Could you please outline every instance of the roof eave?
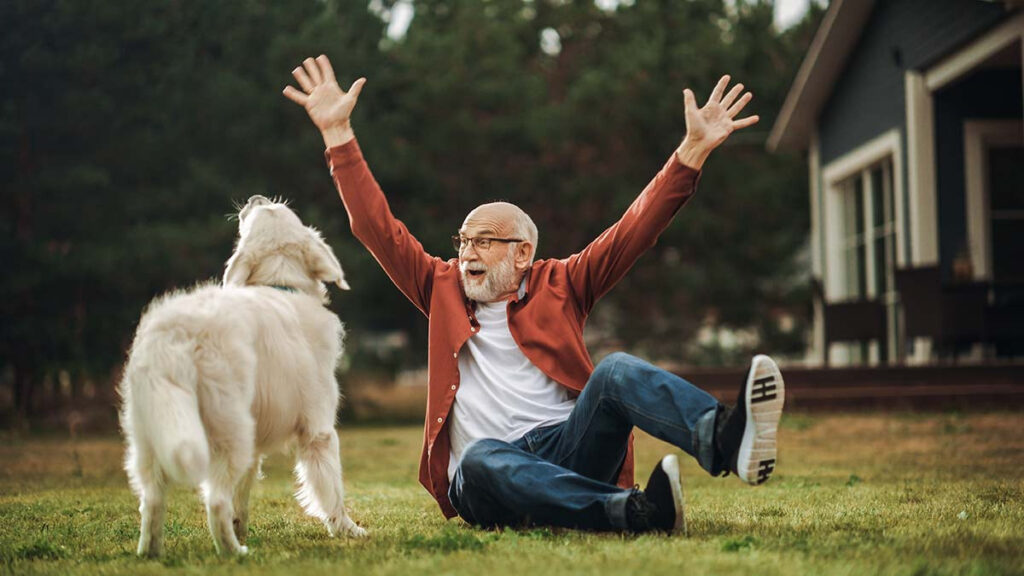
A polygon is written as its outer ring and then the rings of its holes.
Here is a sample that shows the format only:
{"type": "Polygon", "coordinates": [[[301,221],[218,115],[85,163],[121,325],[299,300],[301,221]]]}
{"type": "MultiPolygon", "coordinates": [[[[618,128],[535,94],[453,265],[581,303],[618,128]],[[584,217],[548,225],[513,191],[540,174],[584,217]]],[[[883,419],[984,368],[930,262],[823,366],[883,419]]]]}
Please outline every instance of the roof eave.
{"type": "Polygon", "coordinates": [[[834,84],[860,37],[876,0],[833,0],[826,12],[804,59],[791,86],[767,141],[767,146],[770,151],[806,149],[822,108],[831,94],[834,84]]]}

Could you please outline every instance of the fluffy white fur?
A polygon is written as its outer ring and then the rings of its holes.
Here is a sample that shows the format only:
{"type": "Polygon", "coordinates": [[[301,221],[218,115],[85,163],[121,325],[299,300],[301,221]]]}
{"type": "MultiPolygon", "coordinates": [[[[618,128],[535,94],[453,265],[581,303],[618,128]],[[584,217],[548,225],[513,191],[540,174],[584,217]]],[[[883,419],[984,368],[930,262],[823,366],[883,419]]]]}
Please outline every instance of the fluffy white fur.
{"type": "Polygon", "coordinates": [[[342,349],[343,325],[327,308],[326,281],[347,290],[340,263],[316,230],[306,227],[286,205],[254,195],[239,213],[239,242],[226,267],[223,285],[209,284],[163,296],[150,304],[140,321],[120,388],[122,397],[121,422],[127,442],[126,467],[133,490],[140,499],[141,531],[137,554],[148,556],[161,555],[167,488],[172,482],[201,487],[207,510],[208,525],[218,551],[245,555],[249,491],[258,472],[261,455],[293,445],[297,456],[298,500],[308,514],[322,520],[330,534],[366,535],[346,514],[338,440],[334,427],[340,394],[334,372],[342,349]]]}

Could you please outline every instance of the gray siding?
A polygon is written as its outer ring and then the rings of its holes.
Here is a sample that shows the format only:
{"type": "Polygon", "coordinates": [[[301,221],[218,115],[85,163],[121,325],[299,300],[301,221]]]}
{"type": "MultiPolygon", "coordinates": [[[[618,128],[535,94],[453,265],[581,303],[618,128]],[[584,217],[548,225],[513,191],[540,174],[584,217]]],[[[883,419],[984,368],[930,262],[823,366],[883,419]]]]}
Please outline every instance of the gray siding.
{"type": "Polygon", "coordinates": [[[1006,18],[1007,13],[1000,3],[983,2],[979,0],[878,0],[873,12],[865,26],[863,36],[851,56],[819,118],[819,132],[823,165],[892,128],[905,126],[904,70],[920,70],[953,51],[1006,18]]]}

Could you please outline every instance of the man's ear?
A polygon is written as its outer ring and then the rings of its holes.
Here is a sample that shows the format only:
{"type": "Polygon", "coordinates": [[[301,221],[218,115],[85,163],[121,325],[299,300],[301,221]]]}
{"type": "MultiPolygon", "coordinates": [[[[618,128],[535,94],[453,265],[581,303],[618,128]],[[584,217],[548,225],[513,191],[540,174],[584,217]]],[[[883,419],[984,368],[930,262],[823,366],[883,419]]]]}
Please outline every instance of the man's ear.
{"type": "Polygon", "coordinates": [[[234,285],[239,286],[245,286],[247,283],[252,271],[251,261],[247,256],[247,250],[244,240],[240,240],[236,250],[226,264],[226,269],[223,278],[222,286],[234,285]]]}
{"type": "Polygon", "coordinates": [[[534,248],[533,244],[527,241],[525,241],[516,243],[515,260],[515,268],[520,271],[524,271],[529,268],[534,256],[534,248]]]}
{"type": "Polygon", "coordinates": [[[319,232],[312,228],[307,228],[309,234],[304,253],[308,274],[319,281],[336,284],[340,289],[347,290],[351,288],[346,281],[340,263],[335,256],[332,250],[322,238],[319,232]]]}

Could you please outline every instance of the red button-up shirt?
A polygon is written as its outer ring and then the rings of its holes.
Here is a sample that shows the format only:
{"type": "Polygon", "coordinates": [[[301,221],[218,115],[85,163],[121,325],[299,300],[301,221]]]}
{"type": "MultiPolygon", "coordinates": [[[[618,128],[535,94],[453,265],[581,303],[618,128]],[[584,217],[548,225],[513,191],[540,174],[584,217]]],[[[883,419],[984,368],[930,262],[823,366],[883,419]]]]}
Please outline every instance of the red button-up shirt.
{"type": "MultiPolygon", "coordinates": [[[[583,342],[583,326],[594,304],[618,282],[644,251],[652,247],[673,216],[695,192],[700,173],[679,163],[674,154],[626,211],[622,218],[581,251],[563,259],[548,259],[534,262],[527,273],[523,288],[508,306],[509,330],[525,356],[542,372],[578,396],[595,367],[583,342]]],[[[429,319],[428,370],[428,393],[419,481],[432,494],[447,518],[457,515],[447,496],[450,448],[447,430],[449,414],[460,383],[458,356],[464,344],[474,333],[475,319],[472,305],[461,287],[458,260],[432,257],[391,212],[384,195],[367,166],[357,142],[353,141],[326,151],[326,158],[336,186],[347,210],[354,235],[367,247],[398,288],[429,319]]],[[[618,481],[619,487],[633,486],[632,438],[618,481]]]]}

